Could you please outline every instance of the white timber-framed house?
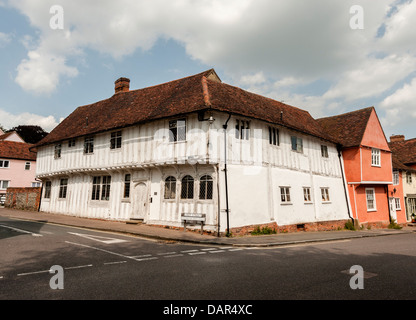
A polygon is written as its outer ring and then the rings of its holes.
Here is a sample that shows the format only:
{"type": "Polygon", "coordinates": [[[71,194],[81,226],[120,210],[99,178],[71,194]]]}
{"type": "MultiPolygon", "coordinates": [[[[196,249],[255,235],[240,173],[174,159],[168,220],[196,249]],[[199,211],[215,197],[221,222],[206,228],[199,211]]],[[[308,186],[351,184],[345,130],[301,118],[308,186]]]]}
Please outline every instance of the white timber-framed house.
{"type": "Polygon", "coordinates": [[[128,78],[120,78],[115,83],[115,94],[108,99],[78,108],[58,125],[53,131],[35,146],[37,150],[37,178],[43,181],[41,211],[93,218],[123,221],[138,219],[148,224],[182,228],[181,213],[205,213],[204,230],[217,234],[233,231],[237,233],[247,227],[260,226],[282,227],[316,225],[332,228],[338,227],[350,218],[343,179],[342,160],[335,141],[330,139],[308,112],[227,84],[223,83],[213,69],[202,73],[151,87],[131,91],[128,78]]]}

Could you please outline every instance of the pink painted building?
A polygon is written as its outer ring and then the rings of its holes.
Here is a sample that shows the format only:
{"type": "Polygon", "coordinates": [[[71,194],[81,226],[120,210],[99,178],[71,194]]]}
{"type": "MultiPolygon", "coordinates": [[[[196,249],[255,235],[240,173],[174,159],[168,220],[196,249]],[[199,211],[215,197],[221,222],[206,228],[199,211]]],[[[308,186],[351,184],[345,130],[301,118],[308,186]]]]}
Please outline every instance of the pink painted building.
{"type": "Polygon", "coordinates": [[[29,149],[32,145],[24,142],[17,133],[13,132],[9,133],[3,133],[0,129],[0,204],[3,204],[4,200],[4,196],[8,187],[36,187],[40,186],[40,181],[37,181],[35,177],[36,169],[36,152],[30,151],[29,149]]]}

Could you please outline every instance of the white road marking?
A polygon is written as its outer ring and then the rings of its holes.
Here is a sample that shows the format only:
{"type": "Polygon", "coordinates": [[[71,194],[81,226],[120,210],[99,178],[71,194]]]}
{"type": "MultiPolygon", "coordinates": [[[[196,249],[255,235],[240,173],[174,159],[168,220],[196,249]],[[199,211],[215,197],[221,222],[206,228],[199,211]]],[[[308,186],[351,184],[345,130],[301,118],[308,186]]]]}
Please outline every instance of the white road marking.
{"type": "Polygon", "coordinates": [[[165,255],[164,258],[168,258],[175,257],[183,256],[183,254],[177,254],[175,255],[165,255]]]}
{"type": "Polygon", "coordinates": [[[227,251],[221,250],[216,250],[214,251],[207,251],[210,253],[220,253],[225,252],[227,251]]]}
{"type": "Polygon", "coordinates": [[[196,255],[207,254],[207,252],[196,252],[192,253],[189,253],[189,255],[196,255]]]}
{"type": "Polygon", "coordinates": [[[70,234],[75,235],[92,240],[98,241],[106,244],[110,244],[119,243],[128,242],[127,240],[117,239],[115,238],[105,237],[94,235],[84,234],[68,232],[70,234]]]}
{"type": "Polygon", "coordinates": [[[139,261],[139,260],[132,257],[121,254],[107,250],[90,246],[82,244],[66,241],[64,242],[70,244],[83,247],[100,251],[115,255],[120,256],[124,258],[130,259],[134,260],[139,261]]]}
{"type": "Polygon", "coordinates": [[[196,252],[200,250],[184,250],[186,251],[182,251],[180,252],[185,253],[196,252]]]}
{"type": "Polygon", "coordinates": [[[23,273],[17,274],[17,276],[23,276],[37,274],[44,273],[48,273],[51,271],[49,270],[41,270],[43,271],[38,271],[23,273]]]}
{"type": "Polygon", "coordinates": [[[14,231],[20,232],[22,233],[31,234],[33,236],[38,237],[42,237],[42,235],[37,233],[35,233],[28,231],[12,227],[4,225],[0,225],[0,227],[2,227],[10,229],[14,231]]]}
{"type": "Polygon", "coordinates": [[[205,248],[200,250],[204,251],[215,250],[217,250],[217,248],[216,248],[205,248]]]}
{"type": "Polygon", "coordinates": [[[91,267],[94,265],[90,264],[89,265],[85,265],[79,266],[68,267],[64,268],[65,270],[78,269],[82,268],[91,267]]]}
{"type": "Polygon", "coordinates": [[[110,262],[104,263],[104,265],[119,264],[125,263],[128,261],[116,261],[114,262],[110,262]]]}

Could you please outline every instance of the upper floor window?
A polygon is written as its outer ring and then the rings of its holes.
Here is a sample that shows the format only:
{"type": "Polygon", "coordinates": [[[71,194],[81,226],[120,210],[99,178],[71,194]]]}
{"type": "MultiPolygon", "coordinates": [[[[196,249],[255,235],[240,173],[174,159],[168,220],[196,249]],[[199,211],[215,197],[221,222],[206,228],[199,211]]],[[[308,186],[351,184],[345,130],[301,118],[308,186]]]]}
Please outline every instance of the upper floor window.
{"type": "Polygon", "coordinates": [[[406,181],[408,184],[412,184],[412,176],[411,172],[407,172],[406,175],[406,181]]]}
{"type": "Polygon", "coordinates": [[[54,158],[56,159],[60,159],[61,157],[62,145],[60,144],[56,144],[54,148],[54,158]]]}
{"type": "Polygon", "coordinates": [[[9,186],[9,182],[11,181],[4,180],[0,180],[0,190],[6,190],[9,186]]]}
{"type": "Polygon", "coordinates": [[[112,149],[121,148],[122,140],[122,131],[116,131],[118,132],[113,132],[111,133],[110,144],[110,149],[112,149]]]}
{"type": "Polygon", "coordinates": [[[59,194],[59,198],[63,199],[66,198],[67,192],[68,179],[66,177],[65,179],[61,179],[60,182],[59,194]]]}
{"type": "Polygon", "coordinates": [[[325,158],[328,158],[329,157],[328,152],[328,147],[325,145],[321,145],[321,156],[325,158]]]}
{"type": "Polygon", "coordinates": [[[207,175],[203,176],[202,176],[200,180],[200,192],[199,199],[207,200],[213,198],[213,180],[211,176],[207,175]]]}
{"type": "Polygon", "coordinates": [[[172,142],[186,141],[186,119],[178,119],[180,120],[175,120],[169,121],[169,141],[172,142]]]}
{"type": "Polygon", "coordinates": [[[250,130],[249,121],[240,120],[236,120],[235,135],[236,139],[247,140],[249,140],[250,136],[250,130]]]}
{"type": "Polygon", "coordinates": [[[70,139],[68,142],[68,146],[69,148],[74,147],[76,143],[75,144],[76,140],[77,139],[70,139]]]}
{"type": "Polygon", "coordinates": [[[10,164],[9,160],[0,160],[0,168],[8,168],[10,164]]]}
{"type": "Polygon", "coordinates": [[[371,162],[372,166],[380,166],[380,149],[372,148],[371,153],[371,162]]]}
{"type": "Polygon", "coordinates": [[[269,144],[278,146],[279,144],[279,130],[277,128],[269,127],[269,144]]]}
{"type": "Polygon", "coordinates": [[[164,195],[164,199],[175,199],[176,195],[176,178],[170,176],[165,179],[165,186],[164,195]]]}
{"type": "Polygon", "coordinates": [[[188,175],[182,179],[181,194],[181,199],[193,199],[194,189],[194,178],[188,175]]]}
{"type": "Polygon", "coordinates": [[[393,171],[393,185],[399,185],[399,172],[397,171],[393,171]]]}
{"type": "Polygon", "coordinates": [[[25,170],[30,170],[31,166],[31,162],[26,162],[25,165],[25,170]]]}
{"type": "Polygon", "coordinates": [[[84,153],[87,154],[93,153],[94,147],[94,137],[86,137],[84,140],[84,153]]]}
{"type": "Polygon", "coordinates": [[[51,195],[51,181],[47,181],[45,182],[44,191],[44,198],[49,199],[50,199],[51,195]]]}
{"type": "Polygon", "coordinates": [[[292,150],[295,151],[302,153],[303,151],[303,142],[302,138],[297,137],[295,136],[291,136],[291,142],[292,150]]]}

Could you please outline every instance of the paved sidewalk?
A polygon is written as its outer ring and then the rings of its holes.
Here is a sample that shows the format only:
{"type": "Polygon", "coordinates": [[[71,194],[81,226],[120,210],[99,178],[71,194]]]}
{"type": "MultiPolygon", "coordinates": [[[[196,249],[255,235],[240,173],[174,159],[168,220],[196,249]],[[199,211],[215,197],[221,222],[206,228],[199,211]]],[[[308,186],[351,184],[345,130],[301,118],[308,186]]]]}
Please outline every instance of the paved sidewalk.
{"type": "Polygon", "coordinates": [[[131,224],[124,222],[109,221],[77,217],[57,214],[1,208],[0,206],[0,217],[6,217],[34,221],[41,223],[50,223],[84,228],[96,230],[116,232],[138,236],[157,240],[196,243],[210,245],[224,245],[233,246],[256,247],[281,246],[286,245],[338,240],[367,237],[382,236],[399,234],[416,232],[416,226],[412,227],[405,227],[401,230],[391,229],[381,229],[352,231],[344,230],[338,231],[308,232],[281,233],[272,235],[250,236],[240,236],[228,238],[204,235],[194,232],[180,230],[176,230],[142,224],[131,224]]]}

